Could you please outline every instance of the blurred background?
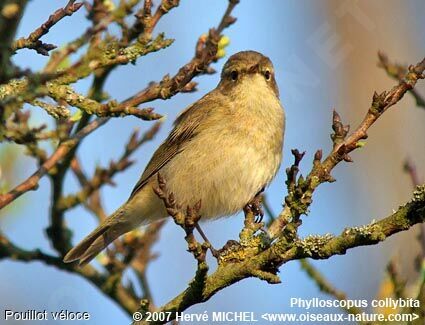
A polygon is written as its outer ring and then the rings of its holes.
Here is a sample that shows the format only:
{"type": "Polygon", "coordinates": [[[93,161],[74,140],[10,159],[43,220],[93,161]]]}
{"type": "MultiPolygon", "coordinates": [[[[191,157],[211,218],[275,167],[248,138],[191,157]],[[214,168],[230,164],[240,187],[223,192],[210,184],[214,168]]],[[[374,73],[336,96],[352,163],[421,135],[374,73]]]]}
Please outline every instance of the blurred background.
{"type": "MultiPolygon", "coordinates": [[[[425,2],[421,0],[391,1],[324,0],[310,1],[242,0],[233,13],[239,20],[224,32],[231,40],[226,57],[213,66],[219,71],[227,58],[237,51],[250,49],[262,52],[273,60],[282,102],[286,109],[287,119],[283,164],[277,177],[266,192],[273,210],[277,215],[286,192],[284,170],[292,163],[291,148],[308,151],[300,169],[305,174],[310,170],[313,153],[321,147],[326,154],[331,148],[330,138],[332,110],[336,108],[345,123],[357,126],[370,105],[373,92],[387,90],[395,84],[377,64],[377,51],[382,49],[393,61],[414,64],[424,57],[425,2]]],[[[353,154],[354,164],[340,164],[335,171],[336,183],[321,185],[315,195],[310,215],[302,219],[301,235],[341,232],[347,226],[360,225],[385,216],[411,197],[412,185],[402,167],[405,159],[411,156],[421,175],[425,175],[425,110],[416,107],[412,96],[407,96],[382,117],[370,131],[366,146],[353,154]]],[[[127,324],[131,320],[119,307],[82,278],[39,263],[25,264],[0,260],[0,307],[22,311],[30,309],[56,311],[64,309],[90,312],[92,324],[127,324]]],[[[218,23],[227,5],[227,0],[182,0],[180,6],[163,18],[156,30],[176,40],[171,47],[142,58],[134,65],[118,67],[108,80],[105,89],[112,97],[121,100],[140,90],[151,80],[159,80],[167,73],[173,74],[193,56],[195,43],[200,35],[218,23]]],[[[378,245],[353,249],[342,256],[312,263],[352,299],[371,299],[377,295],[387,262],[398,255],[405,275],[414,274],[413,260],[419,247],[415,238],[417,227],[408,232],[397,235],[378,245]]],[[[291,297],[303,298],[324,297],[301,269],[298,262],[290,262],[281,268],[281,285],[270,285],[257,279],[247,279],[218,293],[206,303],[192,307],[188,312],[219,311],[300,312],[289,307],[291,297]]],[[[187,251],[182,230],[169,221],[161,234],[160,242],[153,248],[160,256],[149,266],[148,275],[156,305],[161,305],[185,289],[195,270],[195,261],[187,251]]],[[[110,214],[126,199],[158,144],[166,137],[177,114],[187,106],[215,87],[219,80],[219,73],[195,79],[199,84],[197,92],[177,95],[170,100],[152,102],[156,110],[168,118],[155,140],[142,147],[136,154],[137,162],[115,179],[117,187],[105,186],[101,192],[105,208],[110,214]]],[[[37,192],[28,192],[0,214],[0,227],[14,243],[28,249],[40,248],[53,254],[45,235],[48,217],[50,183],[44,177],[37,192]]],[[[106,165],[111,159],[119,156],[132,129],[146,130],[152,124],[130,117],[115,119],[86,139],[79,149],[85,171],[92,175],[96,164],[106,165]]],[[[34,162],[20,153],[17,145],[1,144],[0,163],[8,188],[27,178],[36,168],[34,162]]],[[[17,37],[26,36],[47,19],[48,15],[68,1],[29,1],[17,37]]],[[[73,39],[88,27],[83,9],[54,26],[43,41],[59,45],[73,39]]],[[[203,228],[214,246],[220,247],[229,239],[236,239],[243,223],[243,215],[204,224],[203,228]]],[[[68,225],[74,232],[73,243],[77,242],[95,227],[96,221],[84,208],[75,208],[66,214],[68,225]]],[[[43,67],[47,59],[32,51],[22,50],[14,58],[15,63],[35,70],[43,67]]],[[[76,180],[69,176],[65,189],[71,194],[78,189],[76,180]]],[[[38,124],[46,119],[46,113],[34,109],[33,123],[38,124]]],[[[90,79],[78,83],[77,90],[86,92],[90,83],[90,79]]],[[[418,90],[425,94],[425,84],[419,81],[418,90]]]]}

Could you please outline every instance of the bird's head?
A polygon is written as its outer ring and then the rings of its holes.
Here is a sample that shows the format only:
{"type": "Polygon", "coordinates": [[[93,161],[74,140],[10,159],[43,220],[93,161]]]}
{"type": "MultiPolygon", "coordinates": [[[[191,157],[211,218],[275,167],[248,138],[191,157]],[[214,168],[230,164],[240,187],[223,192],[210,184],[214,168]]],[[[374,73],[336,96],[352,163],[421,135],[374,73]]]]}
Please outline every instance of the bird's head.
{"type": "Polygon", "coordinates": [[[222,71],[219,87],[222,91],[228,93],[228,92],[237,91],[243,87],[244,89],[248,88],[253,89],[261,89],[265,87],[269,89],[279,98],[279,90],[275,78],[273,65],[270,59],[258,52],[252,51],[241,51],[231,56],[225,64],[222,71]]]}

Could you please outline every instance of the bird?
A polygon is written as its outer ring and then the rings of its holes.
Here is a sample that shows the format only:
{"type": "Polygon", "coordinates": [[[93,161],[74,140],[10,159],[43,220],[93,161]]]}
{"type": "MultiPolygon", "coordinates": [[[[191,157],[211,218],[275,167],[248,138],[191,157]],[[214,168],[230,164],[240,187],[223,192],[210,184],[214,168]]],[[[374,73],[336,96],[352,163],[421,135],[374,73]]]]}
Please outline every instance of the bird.
{"type": "Polygon", "coordinates": [[[285,128],[285,112],[280,100],[273,64],[268,57],[258,52],[250,50],[236,53],[229,57],[222,70],[220,80],[216,88],[181,112],[176,119],[172,131],[154,153],[126,202],[107,218],[93,231],[65,255],[64,262],[68,263],[78,261],[81,266],[88,263],[113,241],[122,235],[138,227],[168,217],[167,212],[162,200],[153,191],[158,185],[158,173],[166,182],[168,191],[173,193],[176,202],[182,207],[195,205],[202,201],[199,212],[202,220],[210,220],[233,215],[240,211],[270,183],[277,173],[281,163],[285,128]]]}

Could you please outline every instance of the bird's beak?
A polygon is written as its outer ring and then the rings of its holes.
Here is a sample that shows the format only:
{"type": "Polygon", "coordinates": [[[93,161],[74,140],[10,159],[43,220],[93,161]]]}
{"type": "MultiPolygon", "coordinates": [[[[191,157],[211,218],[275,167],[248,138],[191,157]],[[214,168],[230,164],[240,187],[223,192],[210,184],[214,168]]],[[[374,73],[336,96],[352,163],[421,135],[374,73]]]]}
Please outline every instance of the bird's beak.
{"type": "Polygon", "coordinates": [[[248,69],[248,73],[255,73],[259,72],[260,69],[259,64],[256,64],[252,66],[248,69]]]}

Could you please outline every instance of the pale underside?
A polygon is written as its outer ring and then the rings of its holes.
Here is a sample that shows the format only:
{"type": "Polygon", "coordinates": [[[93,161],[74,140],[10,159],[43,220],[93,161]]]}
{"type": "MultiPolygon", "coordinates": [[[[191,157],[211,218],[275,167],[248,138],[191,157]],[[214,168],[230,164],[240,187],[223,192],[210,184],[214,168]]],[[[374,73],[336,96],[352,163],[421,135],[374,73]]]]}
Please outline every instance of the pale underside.
{"type": "Polygon", "coordinates": [[[160,172],[167,182],[167,189],[175,195],[176,201],[184,207],[193,205],[201,201],[201,219],[208,219],[231,215],[241,210],[263,187],[267,186],[275,175],[281,163],[284,126],[284,113],[279,101],[260,74],[246,76],[239,86],[241,91],[234,92],[231,97],[222,95],[218,89],[208,94],[194,105],[184,111],[177,120],[175,129],[155,153],[134,190],[129,200],[124,206],[126,218],[130,216],[134,225],[147,223],[167,216],[163,203],[154,194],[152,186],[156,186],[157,173],[160,172]]]}
{"type": "Polygon", "coordinates": [[[140,225],[166,217],[167,213],[162,202],[156,195],[153,189],[157,184],[157,176],[160,172],[166,182],[168,191],[174,193],[176,200],[184,209],[201,201],[201,220],[209,219],[232,215],[239,211],[264,187],[268,185],[275,175],[281,163],[284,126],[284,113],[276,94],[260,73],[246,75],[225,94],[220,86],[183,112],[176,121],[175,127],[170,135],[154,154],[141,178],[135,187],[128,201],[125,203],[65,256],[64,261],[69,262],[80,260],[80,266],[90,262],[96,255],[116,238],[140,225]]]}

